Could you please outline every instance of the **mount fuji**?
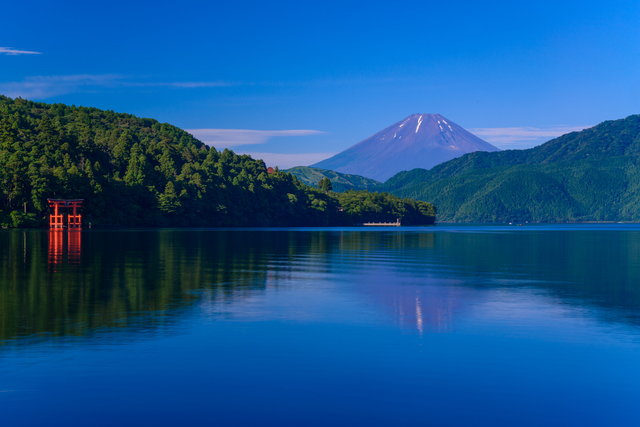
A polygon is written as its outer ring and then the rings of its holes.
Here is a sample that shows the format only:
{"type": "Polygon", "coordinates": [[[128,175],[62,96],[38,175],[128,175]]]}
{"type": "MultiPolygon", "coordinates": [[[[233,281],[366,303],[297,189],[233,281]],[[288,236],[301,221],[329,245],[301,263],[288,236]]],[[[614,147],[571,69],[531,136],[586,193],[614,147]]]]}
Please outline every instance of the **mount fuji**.
{"type": "Polygon", "coordinates": [[[429,169],[438,164],[474,151],[500,151],[498,148],[477,137],[439,114],[413,114],[402,120],[332,157],[310,166],[317,168],[327,169],[342,173],[359,175],[380,181],[384,181],[399,172],[418,168],[429,169]]]}

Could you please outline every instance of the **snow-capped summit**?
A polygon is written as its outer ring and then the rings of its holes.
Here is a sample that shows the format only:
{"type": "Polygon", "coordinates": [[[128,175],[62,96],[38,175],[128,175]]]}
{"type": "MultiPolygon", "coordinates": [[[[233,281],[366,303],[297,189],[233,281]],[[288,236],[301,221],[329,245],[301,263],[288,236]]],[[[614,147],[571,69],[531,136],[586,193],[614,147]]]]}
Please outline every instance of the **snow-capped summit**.
{"type": "Polygon", "coordinates": [[[310,166],[331,170],[342,173],[354,174],[382,181],[386,180],[401,171],[417,168],[429,169],[438,164],[474,151],[499,151],[499,149],[472,134],[439,114],[414,114],[332,157],[310,166]]]}

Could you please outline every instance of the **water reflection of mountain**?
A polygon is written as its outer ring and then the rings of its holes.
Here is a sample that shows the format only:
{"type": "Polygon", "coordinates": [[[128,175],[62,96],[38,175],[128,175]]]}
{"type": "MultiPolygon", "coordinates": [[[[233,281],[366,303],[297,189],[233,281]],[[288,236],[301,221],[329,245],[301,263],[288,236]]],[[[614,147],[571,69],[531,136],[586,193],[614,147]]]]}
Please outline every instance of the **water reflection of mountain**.
{"type": "Polygon", "coordinates": [[[354,264],[350,266],[351,272],[350,286],[372,303],[383,313],[394,318],[397,325],[417,330],[421,333],[425,331],[437,331],[444,332],[449,330],[455,311],[465,311],[470,304],[473,294],[463,287],[461,282],[455,278],[444,275],[442,257],[436,249],[436,234],[428,229],[423,229],[418,232],[394,231],[381,231],[375,233],[363,231],[341,233],[339,241],[340,257],[355,260],[354,264]]]}
{"type": "Polygon", "coordinates": [[[183,230],[91,231],[75,235],[52,236],[48,231],[0,231],[0,341],[37,336],[85,336],[97,330],[146,330],[179,320],[187,309],[202,298],[231,302],[244,299],[285,282],[295,272],[316,272],[361,295],[399,323],[423,330],[446,330],[454,317],[467,311],[482,298],[483,291],[516,287],[534,287],[567,304],[606,308],[600,313],[615,312],[612,319],[637,325],[640,305],[640,230],[550,230],[542,228],[516,231],[463,228],[456,230],[437,228],[370,230],[183,230]]]}
{"type": "Polygon", "coordinates": [[[478,294],[456,285],[447,285],[443,283],[439,285],[390,285],[379,284],[367,287],[364,293],[381,308],[396,319],[396,323],[403,328],[416,329],[419,333],[430,332],[447,332],[451,330],[455,315],[469,309],[472,305],[478,294]]]}

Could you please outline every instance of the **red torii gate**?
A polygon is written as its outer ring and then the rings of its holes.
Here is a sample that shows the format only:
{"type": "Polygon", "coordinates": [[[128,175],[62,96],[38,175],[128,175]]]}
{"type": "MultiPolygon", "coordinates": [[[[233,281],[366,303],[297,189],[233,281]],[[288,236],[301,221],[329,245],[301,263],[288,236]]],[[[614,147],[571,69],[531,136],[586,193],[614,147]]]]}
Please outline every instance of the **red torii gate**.
{"type": "Polygon", "coordinates": [[[47,199],[49,203],[50,207],[54,209],[54,213],[50,215],[50,228],[65,228],[64,219],[64,215],[60,212],[59,208],[72,208],[74,213],[66,215],[68,216],[67,227],[70,229],[77,229],[81,228],[81,215],[77,213],[77,208],[81,207],[81,205],[84,199],[47,199]]]}

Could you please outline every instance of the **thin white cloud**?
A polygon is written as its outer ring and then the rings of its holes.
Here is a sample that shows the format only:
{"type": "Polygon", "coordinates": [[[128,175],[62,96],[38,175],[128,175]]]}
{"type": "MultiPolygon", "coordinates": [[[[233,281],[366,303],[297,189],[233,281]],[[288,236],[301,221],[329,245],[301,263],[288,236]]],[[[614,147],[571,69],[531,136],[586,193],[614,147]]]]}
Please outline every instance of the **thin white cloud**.
{"type": "Polygon", "coordinates": [[[41,52],[16,50],[10,47],[0,47],[0,54],[10,55],[11,56],[29,54],[29,55],[36,54],[41,54],[41,52]]]}
{"type": "Polygon", "coordinates": [[[333,152],[331,153],[276,153],[254,152],[245,152],[237,151],[237,154],[247,154],[256,159],[260,159],[264,160],[267,166],[275,167],[277,166],[281,169],[288,169],[297,166],[307,166],[328,158],[333,156],[338,153],[333,152]]]}
{"type": "Polygon", "coordinates": [[[549,140],[571,132],[583,130],[592,126],[563,126],[552,126],[544,128],[534,127],[515,127],[493,128],[476,128],[468,129],[468,131],[490,143],[504,149],[533,147],[549,140]]]}
{"type": "Polygon", "coordinates": [[[188,88],[217,87],[225,87],[232,86],[232,84],[227,82],[219,81],[213,81],[209,82],[203,81],[205,82],[123,82],[122,85],[125,86],[150,87],[165,87],[188,88]]]}
{"type": "Polygon", "coordinates": [[[129,76],[114,74],[93,75],[89,74],[82,74],[78,75],[48,76],[34,76],[26,77],[21,81],[0,83],[0,94],[13,98],[20,97],[27,99],[45,99],[66,94],[90,90],[95,90],[100,87],[114,88],[131,87],[163,87],[186,88],[195,88],[228,86],[232,84],[220,81],[201,82],[159,82],[135,81],[129,76]]]}
{"type": "Polygon", "coordinates": [[[298,136],[306,136],[323,134],[324,132],[316,130],[256,130],[234,129],[212,129],[187,129],[185,130],[206,144],[214,147],[218,149],[228,148],[245,145],[261,144],[266,142],[273,137],[298,136]]]}
{"type": "Polygon", "coordinates": [[[103,75],[90,75],[84,74],[82,75],[50,76],[36,76],[26,77],[23,81],[17,82],[10,82],[0,83],[0,93],[13,98],[20,97],[28,99],[44,99],[66,94],[77,92],[85,88],[93,86],[112,86],[124,76],[107,74],[103,75]]]}

